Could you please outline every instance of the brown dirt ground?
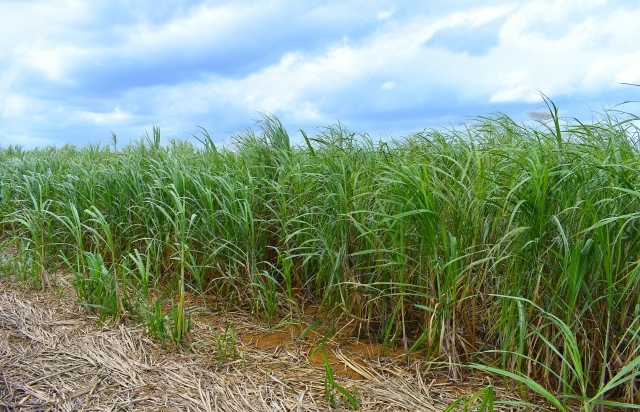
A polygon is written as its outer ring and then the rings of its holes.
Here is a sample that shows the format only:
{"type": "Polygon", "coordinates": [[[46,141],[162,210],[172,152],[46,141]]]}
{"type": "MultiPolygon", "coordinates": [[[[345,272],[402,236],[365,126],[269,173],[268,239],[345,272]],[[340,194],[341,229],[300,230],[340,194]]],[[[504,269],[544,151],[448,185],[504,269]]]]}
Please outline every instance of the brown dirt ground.
{"type": "MultiPolygon", "coordinates": [[[[73,295],[68,287],[63,288],[64,293],[23,291],[0,276],[0,411],[308,411],[331,410],[349,410],[344,402],[331,406],[325,398],[324,387],[325,374],[324,358],[318,344],[322,337],[315,329],[299,340],[303,327],[296,325],[269,330],[244,312],[213,313],[204,311],[193,314],[189,352],[163,347],[146,336],[141,328],[125,323],[100,325],[95,316],[74,304],[73,295]],[[233,325],[236,339],[224,341],[225,327],[233,325]],[[237,357],[229,355],[234,347],[237,357]]],[[[362,411],[439,411],[461,396],[470,395],[492,383],[488,377],[455,382],[449,380],[444,372],[425,372],[425,364],[415,356],[405,361],[401,352],[337,334],[325,340],[325,348],[337,382],[349,390],[357,389],[362,411]]],[[[511,394],[496,388],[496,397],[502,400],[515,399],[511,394]]],[[[495,410],[515,410],[504,405],[495,410]]],[[[234,336],[228,329],[227,338],[234,336]]]]}

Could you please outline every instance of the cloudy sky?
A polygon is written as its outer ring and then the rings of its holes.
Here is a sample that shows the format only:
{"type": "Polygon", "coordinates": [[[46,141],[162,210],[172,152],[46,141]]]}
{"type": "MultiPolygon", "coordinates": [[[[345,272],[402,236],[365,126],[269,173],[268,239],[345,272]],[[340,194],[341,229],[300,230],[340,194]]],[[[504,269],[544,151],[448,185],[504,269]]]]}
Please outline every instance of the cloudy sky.
{"type": "MultiPolygon", "coordinates": [[[[529,111],[546,109],[538,91],[547,95],[560,107],[561,115],[589,121],[593,115],[626,100],[640,100],[640,89],[619,83],[640,83],[640,6],[629,0],[426,1],[308,0],[0,0],[0,146],[19,145],[28,148],[67,144],[110,143],[113,131],[121,142],[142,137],[154,125],[160,126],[164,138],[187,138],[201,126],[218,142],[228,141],[230,136],[252,126],[261,113],[274,113],[292,133],[301,128],[308,133],[339,121],[353,132],[366,132],[376,139],[439,126],[455,126],[474,117],[500,111],[524,122],[529,111]]],[[[617,108],[640,113],[632,104],[617,108]]]]}

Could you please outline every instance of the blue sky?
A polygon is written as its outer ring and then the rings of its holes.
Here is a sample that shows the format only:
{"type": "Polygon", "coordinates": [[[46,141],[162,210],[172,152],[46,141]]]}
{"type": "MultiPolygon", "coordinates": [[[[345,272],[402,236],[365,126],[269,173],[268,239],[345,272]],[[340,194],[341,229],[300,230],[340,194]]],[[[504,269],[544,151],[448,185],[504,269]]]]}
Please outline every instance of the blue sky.
{"type": "MultiPolygon", "coordinates": [[[[231,1],[125,0],[0,0],[0,146],[20,145],[26,148],[71,144],[110,143],[113,131],[121,142],[138,139],[157,124],[164,138],[188,139],[203,126],[216,141],[222,144],[260,118],[260,113],[274,113],[293,135],[300,128],[311,134],[318,128],[340,122],[353,132],[368,133],[375,139],[387,136],[401,138],[404,134],[438,126],[455,126],[474,117],[499,111],[526,122],[528,112],[546,110],[538,91],[548,95],[560,108],[561,116],[587,121],[624,100],[640,100],[640,88],[619,84],[640,82],[640,6],[627,0],[429,1],[344,0],[338,1],[260,0],[231,1]]],[[[640,114],[637,103],[617,108],[640,114]]]]}

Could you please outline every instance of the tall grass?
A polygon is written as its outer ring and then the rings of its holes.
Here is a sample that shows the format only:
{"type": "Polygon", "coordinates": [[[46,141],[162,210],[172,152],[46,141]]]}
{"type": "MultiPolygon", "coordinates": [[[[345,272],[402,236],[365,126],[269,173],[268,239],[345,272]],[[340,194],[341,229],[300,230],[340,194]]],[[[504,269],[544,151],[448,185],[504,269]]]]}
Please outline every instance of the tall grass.
{"type": "Polygon", "coordinates": [[[352,134],[339,124],[321,129],[296,148],[278,119],[266,117],[259,123],[260,131],[234,136],[232,148],[217,148],[205,130],[198,138],[203,145],[174,140],[161,145],[160,131],[122,148],[94,145],[83,148],[68,146],[25,151],[12,145],[0,151],[2,238],[6,246],[27,247],[32,254],[33,276],[46,287],[48,268],[64,264],[74,277],[79,299],[105,314],[132,315],[148,320],[151,333],[164,337],[165,322],[171,322],[173,340],[181,343],[189,332],[185,293],[188,288],[203,296],[217,295],[270,321],[297,313],[303,300],[314,300],[328,312],[339,311],[354,318],[359,331],[382,343],[399,344],[432,360],[446,362],[454,379],[462,372],[459,366],[472,362],[492,371],[503,371],[518,382],[546,390],[556,407],[568,408],[578,404],[591,408],[616,402],[640,404],[640,158],[638,144],[630,139],[628,116],[622,122],[607,116],[592,124],[561,124],[556,106],[549,102],[551,123],[526,127],[501,114],[480,118],[460,129],[423,131],[399,141],[376,143],[367,135],[352,134]],[[172,318],[163,314],[155,297],[169,294],[174,301],[172,318]]]}

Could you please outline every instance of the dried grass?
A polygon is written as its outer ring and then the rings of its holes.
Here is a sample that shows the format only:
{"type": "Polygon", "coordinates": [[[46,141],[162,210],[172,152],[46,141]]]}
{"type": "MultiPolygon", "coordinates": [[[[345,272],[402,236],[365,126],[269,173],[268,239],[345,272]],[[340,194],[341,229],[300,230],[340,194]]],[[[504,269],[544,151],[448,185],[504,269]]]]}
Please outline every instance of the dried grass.
{"type": "MultiPolygon", "coordinates": [[[[331,409],[324,396],[324,369],[309,362],[314,346],[312,342],[284,340],[278,346],[260,347],[242,336],[268,335],[269,331],[254,323],[241,314],[195,316],[191,339],[194,353],[166,350],[145,336],[142,330],[130,325],[99,326],[96,318],[53,294],[19,291],[0,279],[0,410],[15,411],[96,411],[314,411],[331,409]],[[215,339],[211,332],[223,327],[230,321],[235,322],[238,338],[235,342],[239,356],[235,359],[217,357],[215,339]]],[[[483,382],[455,384],[440,376],[422,376],[422,365],[416,360],[409,366],[389,357],[359,355],[336,347],[331,350],[333,359],[355,375],[337,373],[340,384],[349,389],[356,387],[364,411],[438,411],[461,395],[478,390],[483,382]]]]}

